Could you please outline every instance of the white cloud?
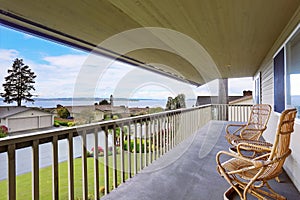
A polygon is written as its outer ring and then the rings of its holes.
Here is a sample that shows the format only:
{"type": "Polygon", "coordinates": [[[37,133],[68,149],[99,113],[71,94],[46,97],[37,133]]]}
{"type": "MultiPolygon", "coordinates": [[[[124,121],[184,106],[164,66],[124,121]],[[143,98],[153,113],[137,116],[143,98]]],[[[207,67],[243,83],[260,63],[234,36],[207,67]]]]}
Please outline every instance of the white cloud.
{"type": "Polygon", "coordinates": [[[228,84],[229,92],[228,92],[230,96],[242,96],[244,90],[249,90],[253,91],[253,81],[252,77],[248,77],[244,78],[238,78],[230,79],[228,80],[228,84]]]}
{"type": "Polygon", "coordinates": [[[1,62],[9,61],[11,64],[15,58],[19,55],[19,52],[17,50],[11,49],[0,49],[0,58],[1,62]]]}
{"type": "MultiPolygon", "coordinates": [[[[79,87],[81,96],[98,97],[109,97],[111,93],[116,97],[145,98],[164,99],[170,96],[174,97],[180,93],[184,93],[187,99],[194,98],[199,95],[203,96],[215,94],[217,90],[216,82],[213,81],[206,85],[195,88],[185,83],[174,80],[148,71],[106,58],[98,56],[94,56],[77,53],[57,56],[44,56],[41,63],[24,58],[24,63],[29,66],[37,75],[35,87],[36,89],[35,94],[42,98],[53,97],[74,97],[74,88],[79,87]]],[[[7,69],[11,66],[14,59],[19,56],[19,52],[15,50],[0,49],[0,79],[2,85],[7,69]]],[[[252,78],[244,79],[229,79],[229,95],[242,95],[242,91],[252,89],[252,78]]],[[[2,86],[0,92],[3,91],[2,86]]]]}
{"type": "Polygon", "coordinates": [[[1,86],[0,88],[0,92],[3,92],[3,88],[2,85],[4,82],[4,77],[7,76],[7,70],[12,66],[13,62],[15,59],[19,54],[19,52],[15,50],[11,49],[0,49],[0,82],[1,86]]]}

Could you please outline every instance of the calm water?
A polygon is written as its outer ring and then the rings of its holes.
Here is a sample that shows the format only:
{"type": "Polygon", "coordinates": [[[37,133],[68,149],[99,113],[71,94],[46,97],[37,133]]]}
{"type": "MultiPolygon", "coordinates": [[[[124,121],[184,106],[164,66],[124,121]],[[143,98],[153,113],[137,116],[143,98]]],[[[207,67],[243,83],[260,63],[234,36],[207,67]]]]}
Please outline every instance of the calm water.
{"type": "MultiPolygon", "coordinates": [[[[57,104],[60,104],[64,106],[81,105],[93,105],[93,103],[98,101],[81,100],[75,101],[74,100],[74,103],[72,99],[36,99],[34,103],[35,104],[29,103],[25,103],[23,104],[29,107],[35,107],[52,108],[56,107],[57,104]]],[[[165,107],[167,100],[159,99],[140,99],[138,100],[127,100],[129,101],[123,100],[115,100],[114,103],[115,106],[119,106],[124,105],[130,107],[159,107],[165,108],[165,107]]],[[[194,99],[190,99],[192,100],[186,100],[186,105],[187,107],[191,107],[196,104],[196,100],[194,99]]],[[[3,103],[3,102],[0,98],[0,106],[7,106],[8,104],[3,103]]],[[[12,105],[16,105],[14,104],[9,104],[12,105]]]]}

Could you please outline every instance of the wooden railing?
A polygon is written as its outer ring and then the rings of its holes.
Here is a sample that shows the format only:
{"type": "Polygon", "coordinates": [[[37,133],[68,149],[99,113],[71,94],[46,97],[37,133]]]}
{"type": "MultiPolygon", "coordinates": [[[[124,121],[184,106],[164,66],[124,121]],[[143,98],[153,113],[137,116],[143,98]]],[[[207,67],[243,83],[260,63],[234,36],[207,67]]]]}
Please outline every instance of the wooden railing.
{"type": "Polygon", "coordinates": [[[4,192],[4,187],[0,189],[0,194],[1,198],[12,200],[17,199],[23,199],[26,194],[20,192],[22,187],[18,182],[19,174],[31,172],[31,179],[26,182],[22,179],[23,184],[31,184],[31,194],[29,194],[31,199],[44,199],[43,192],[45,188],[41,188],[41,168],[50,165],[52,169],[52,175],[51,179],[52,185],[48,185],[47,190],[52,190],[52,197],[48,195],[47,199],[99,199],[101,195],[105,195],[112,189],[116,188],[121,183],[136,174],[155,160],[159,158],[189,136],[194,133],[200,128],[212,119],[212,111],[210,105],[204,106],[165,112],[91,124],[68,128],[58,129],[9,137],[0,140],[0,159],[5,156],[0,164],[1,171],[7,172],[0,182],[7,184],[7,188],[4,192]],[[65,186],[63,184],[61,175],[62,171],[60,165],[65,162],[67,166],[67,182],[65,186]],[[79,178],[75,176],[75,163],[81,158],[81,175],[79,178]],[[79,197],[75,185],[81,179],[82,190],[79,197]],[[25,165],[23,167],[22,162],[27,163],[31,163],[31,169],[28,171],[24,171],[25,165]],[[66,187],[68,192],[65,197],[61,192],[61,187],[66,187]],[[27,153],[23,157],[17,156],[26,150],[27,153]],[[89,148],[94,147],[92,157],[89,148]],[[92,158],[94,166],[89,165],[92,158]],[[93,185],[92,189],[88,189],[90,185],[93,185]],[[44,162],[45,158],[50,162],[44,162]],[[104,178],[104,182],[99,180],[104,178]],[[62,148],[66,150],[63,153],[62,148]],[[92,176],[88,175],[92,172],[92,176]]]}
{"type": "Polygon", "coordinates": [[[247,121],[249,117],[252,105],[237,105],[219,104],[215,104],[213,105],[212,106],[212,119],[215,120],[236,121],[239,122],[247,122],[247,121]]]}
{"type": "Polygon", "coordinates": [[[31,180],[22,180],[24,184],[31,184],[31,193],[29,198],[34,199],[45,199],[43,192],[46,188],[41,188],[41,168],[50,165],[52,169],[51,186],[49,185],[45,190],[52,190],[52,197],[48,196],[47,199],[98,199],[134,175],[170,150],[199,129],[211,120],[247,121],[251,106],[245,105],[206,105],[204,106],[165,112],[91,124],[68,128],[58,129],[4,138],[0,140],[0,168],[1,172],[6,171],[4,175],[0,173],[0,187],[1,182],[7,184],[7,189],[0,188],[0,197],[4,199],[14,200],[15,199],[23,199],[25,194],[20,192],[22,186],[17,184],[19,176],[18,175],[26,172],[31,173],[31,180]],[[64,184],[61,180],[60,171],[62,163],[67,164],[67,183],[64,184]],[[81,173],[80,177],[75,177],[74,163],[81,159],[81,173]],[[79,193],[75,190],[79,189],[75,185],[80,179],[82,188],[79,193]],[[67,187],[65,197],[61,192],[60,187],[67,187]],[[31,168],[26,170],[25,164],[31,162],[31,168]],[[88,178],[92,170],[92,180],[88,178]],[[91,155],[90,151],[91,146],[94,149],[91,155]],[[22,151],[27,152],[21,157],[22,151]],[[92,168],[89,164],[92,158],[92,168]],[[92,189],[88,186],[93,185],[92,189]]]}

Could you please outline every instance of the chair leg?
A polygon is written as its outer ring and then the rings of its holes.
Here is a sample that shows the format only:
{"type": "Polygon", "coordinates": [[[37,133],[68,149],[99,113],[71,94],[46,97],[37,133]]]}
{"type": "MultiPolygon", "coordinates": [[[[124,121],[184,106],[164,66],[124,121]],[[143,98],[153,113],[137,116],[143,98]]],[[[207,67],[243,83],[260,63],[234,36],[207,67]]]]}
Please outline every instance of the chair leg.
{"type": "Polygon", "coordinates": [[[283,196],[275,192],[266,181],[264,184],[268,188],[270,192],[268,192],[259,188],[255,188],[251,187],[251,189],[249,191],[251,194],[259,199],[266,199],[262,196],[267,196],[273,199],[278,200],[286,200],[286,197],[283,196]]]}

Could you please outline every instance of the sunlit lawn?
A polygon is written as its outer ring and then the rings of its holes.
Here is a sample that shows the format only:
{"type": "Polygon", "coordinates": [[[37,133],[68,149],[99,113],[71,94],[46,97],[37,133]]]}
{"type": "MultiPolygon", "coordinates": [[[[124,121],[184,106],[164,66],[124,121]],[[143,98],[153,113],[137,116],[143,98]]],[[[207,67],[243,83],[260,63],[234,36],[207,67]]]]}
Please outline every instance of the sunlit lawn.
{"type": "MultiPolygon", "coordinates": [[[[51,166],[40,169],[40,199],[52,199],[52,167],[51,166]]],[[[32,199],[31,191],[32,183],[32,177],[31,172],[17,176],[17,199],[32,199]]],[[[59,195],[60,199],[68,199],[68,162],[63,162],[59,164],[59,195]]],[[[82,158],[78,158],[74,160],[74,181],[75,199],[82,199],[82,158]]],[[[93,158],[87,158],[88,174],[88,193],[90,197],[94,197],[94,162],[93,158]]],[[[100,189],[104,184],[104,168],[103,157],[99,157],[99,167],[100,189]]],[[[0,199],[7,200],[7,180],[2,180],[4,181],[0,181],[0,199]]],[[[112,156],[109,156],[109,186],[109,190],[111,190],[113,183],[112,156]]],[[[126,152],[124,157],[125,163],[125,172],[128,168],[128,157],[126,152]]],[[[118,170],[117,175],[117,181],[119,185],[121,181],[121,174],[120,170],[118,170]]],[[[120,155],[117,155],[117,170],[120,169],[120,155]]],[[[133,165],[134,155],[131,153],[132,173],[134,168],[133,165]]],[[[138,168],[139,170],[139,153],[137,157],[138,168]]],[[[126,173],[125,177],[127,180],[128,174],[126,173]]],[[[103,194],[100,192],[101,196],[103,194]]]]}

